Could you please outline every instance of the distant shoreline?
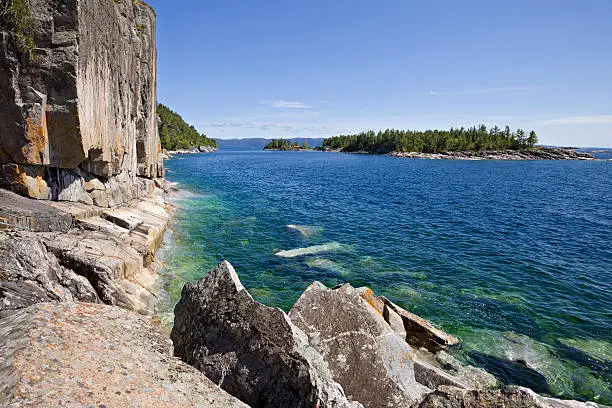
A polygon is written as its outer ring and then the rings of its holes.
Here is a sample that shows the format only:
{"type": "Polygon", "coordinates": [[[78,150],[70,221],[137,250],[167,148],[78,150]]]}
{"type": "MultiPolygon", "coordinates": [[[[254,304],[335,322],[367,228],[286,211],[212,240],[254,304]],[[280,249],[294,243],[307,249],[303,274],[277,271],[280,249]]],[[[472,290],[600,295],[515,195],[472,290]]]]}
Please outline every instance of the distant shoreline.
{"type": "Polygon", "coordinates": [[[469,160],[578,160],[587,161],[596,160],[596,157],[588,153],[578,152],[572,149],[549,148],[547,149],[504,150],[494,151],[454,151],[435,153],[405,152],[394,152],[388,153],[389,156],[403,158],[432,159],[469,160]]]}
{"type": "Polygon", "coordinates": [[[365,151],[344,151],[341,149],[332,149],[324,150],[324,152],[335,153],[362,154],[386,156],[401,158],[439,160],[534,160],[579,160],[584,161],[601,160],[590,154],[585,152],[578,152],[573,149],[559,148],[548,148],[546,149],[506,150],[492,151],[449,151],[436,153],[408,152],[372,153],[365,151]]]}

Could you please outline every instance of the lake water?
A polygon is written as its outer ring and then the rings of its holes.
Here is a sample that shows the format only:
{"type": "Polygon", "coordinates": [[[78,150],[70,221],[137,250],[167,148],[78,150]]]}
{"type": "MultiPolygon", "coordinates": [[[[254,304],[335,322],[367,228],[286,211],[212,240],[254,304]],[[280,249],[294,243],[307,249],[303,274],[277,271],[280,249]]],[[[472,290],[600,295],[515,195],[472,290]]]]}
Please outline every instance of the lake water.
{"type": "Polygon", "coordinates": [[[507,383],[529,386],[540,392],[567,398],[588,399],[612,405],[612,162],[542,161],[441,161],[312,152],[249,152],[223,151],[213,154],[179,155],[166,162],[168,180],[179,182],[181,197],[176,203],[179,209],[163,255],[166,296],[160,307],[161,318],[171,325],[172,311],[184,282],[198,279],[224,258],[232,262],[246,288],[258,301],[288,310],[311,281],[318,280],[329,286],[348,281],[355,287],[366,285],[463,340],[455,355],[466,362],[485,367],[507,383]],[[293,258],[275,256],[278,251],[331,243],[329,252],[293,258]],[[304,235],[286,225],[304,226],[304,235]]]}

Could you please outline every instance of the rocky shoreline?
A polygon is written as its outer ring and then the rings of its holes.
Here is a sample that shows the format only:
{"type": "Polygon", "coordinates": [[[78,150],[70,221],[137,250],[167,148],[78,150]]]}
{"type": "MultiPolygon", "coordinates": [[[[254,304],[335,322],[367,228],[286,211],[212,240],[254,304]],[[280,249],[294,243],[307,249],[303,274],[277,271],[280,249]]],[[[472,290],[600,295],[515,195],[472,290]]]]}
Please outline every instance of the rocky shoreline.
{"type": "Polygon", "coordinates": [[[225,407],[328,407],[367,408],[390,407],[423,408],[577,408],[600,407],[596,404],[543,397],[526,388],[512,386],[501,387],[496,378],[482,369],[461,364],[446,351],[460,341],[367,288],[354,288],[347,283],[331,289],[317,282],[309,286],[288,313],[264,305],[254,300],[243,286],[230,263],[225,260],[199,281],[186,284],[175,312],[175,323],[170,340],[150,318],[118,306],[102,304],[94,287],[88,292],[99,299],[60,299],[38,298],[36,303],[0,314],[0,334],[3,339],[0,351],[0,405],[8,407],[34,406],[185,406],[218,408],[225,407]]]}
{"type": "Polygon", "coordinates": [[[219,150],[218,148],[209,146],[200,146],[200,147],[192,149],[167,150],[164,149],[161,153],[162,159],[167,159],[175,155],[186,154],[208,153],[212,153],[219,150]]]}
{"type": "Polygon", "coordinates": [[[572,149],[554,148],[547,148],[545,149],[511,150],[495,151],[476,151],[431,153],[409,152],[390,152],[388,156],[404,158],[433,159],[477,160],[597,160],[592,154],[577,151],[572,149]]]}
{"type": "Polygon", "coordinates": [[[144,315],[151,315],[157,298],[157,275],[155,271],[155,254],[161,243],[174,209],[166,200],[166,195],[170,188],[163,179],[157,179],[151,194],[113,208],[105,208],[74,202],[35,201],[5,190],[0,190],[0,257],[3,263],[0,284],[0,316],[10,315],[12,311],[43,301],[81,301],[117,305],[144,315]]]}

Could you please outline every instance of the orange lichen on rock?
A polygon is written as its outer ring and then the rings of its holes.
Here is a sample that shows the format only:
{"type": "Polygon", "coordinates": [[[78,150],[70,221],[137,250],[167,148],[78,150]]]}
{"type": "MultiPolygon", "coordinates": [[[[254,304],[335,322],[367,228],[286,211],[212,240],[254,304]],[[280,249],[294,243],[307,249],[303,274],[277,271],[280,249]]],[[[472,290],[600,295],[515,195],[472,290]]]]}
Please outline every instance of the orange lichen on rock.
{"type": "Polygon", "coordinates": [[[27,119],[27,133],[28,143],[21,148],[24,158],[31,164],[42,165],[47,164],[48,158],[49,139],[48,134],[46,114],[42,117],[40,125],[36,123],[33,119],[29,117],[27,119]]]}
{"type": "Polygon", "coordinates": [[[363,299],[373,308],[381,315],[383,315],[384,303],[374,294],[372,290],[366,287],[356,289],[359,293],[360,297],[363,299]]]}

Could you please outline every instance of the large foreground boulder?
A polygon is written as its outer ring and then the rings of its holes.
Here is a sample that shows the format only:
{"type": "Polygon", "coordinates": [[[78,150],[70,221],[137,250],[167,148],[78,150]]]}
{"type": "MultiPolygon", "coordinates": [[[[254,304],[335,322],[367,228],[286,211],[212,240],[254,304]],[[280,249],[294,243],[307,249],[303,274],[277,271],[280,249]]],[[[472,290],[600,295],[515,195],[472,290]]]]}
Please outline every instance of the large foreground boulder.
{"type": "Polygon", "coordinates": [[[430,390],[415,380],[413,360],[414,352],[404,339],[395,333],[379,314],[362,299],[354,288],[347,284],[334,289],[329,289],[319,282],[315,282],[305,291],[291,310],[289,315],[293,322],[308,334],[311,343],[322,355],[329,366],[335,380],[342,385],[348,397],[358,401],[366,407],[376,408],[391,407],[406,407],[418,400],[430,390]]]}
{"type": "Polygon", "coordinates": [[[247,406],[221,390],[201,373],[171,356],[171,342],[145,320],[126,310],[110,306],[79,303],[41,303],[16,312],[0,321],[0,407],[40,406],[45,407],[87,406],[100,407],[182,407],[237,408],[247,406]]]}
{"type": "Polygon", "coordinates": [[[338,384],[332,380],[329,370],[319,353],[309,345],[307,335],[296,327],[282,310],[265,306],[255,301],[244,288],[230,262],[224,261],[218,265],[205,277],[194,283],[185,284],[182,297],[175,310],[175,323],[171,335],[175,348],[175,354],[204,373],[222,388],[253,407],[284,408],[298,407],[311,408],[361,406],[349,402],[338,384]]]}
{"type": "Polygon", "coordinates": [[[430,394],[422,401],[412,408],[581,408],[598,407],[597,404],[590,402],[585,403],[576,401],[563,400],[541,397],[531,390],[520,387],[508,387],[498,390],[484,390],[462,389],[452,387],[442,386],[438,389],[430,394]]]}

